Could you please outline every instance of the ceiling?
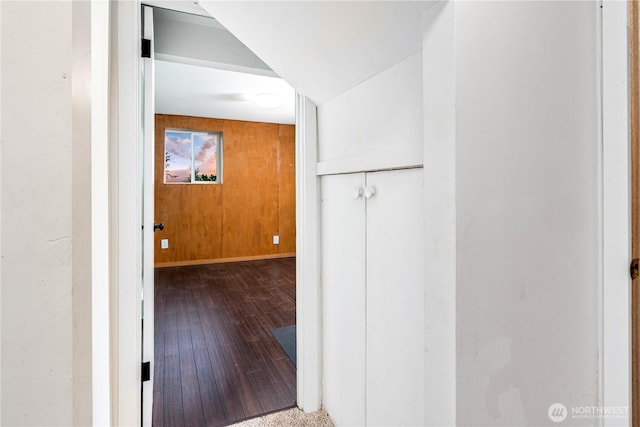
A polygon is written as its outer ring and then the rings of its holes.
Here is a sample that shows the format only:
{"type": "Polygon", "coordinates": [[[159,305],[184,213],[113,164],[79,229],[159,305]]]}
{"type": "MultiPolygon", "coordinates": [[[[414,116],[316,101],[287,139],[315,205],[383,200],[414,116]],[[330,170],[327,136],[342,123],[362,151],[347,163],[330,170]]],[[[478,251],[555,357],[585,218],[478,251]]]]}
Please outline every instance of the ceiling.
{"type": "Polygon", "coordinates": [[[191,1],[169,1],[158,0],[144,3],[154,6],[155,93],[156,113],[275,123],[291,124],[295,123],[295,91],[248,48],[230,33],[216,20],[207,16],[207,12],[191,1]],[[264,100],[271,101],[265,106],[264,100]],[[168,9],[178,9],[186,13],[168,9]]]}
{"type": "Polygon", "coordinates": [[[280,78],[257,75],[180,63],[163,61],[155,61],[156,89],[155,96],[156,114],[171,114],[262,122],[289,124],[295,124],[295,90],[280,78]],[[266,93],[275,94],[281,98],[282,106],[275,108],[262,108],[255,103],[256,96],[266,93]]]}
{"type": "MultiPolygon", "coordinates": [[[[152,5],[189,12],[178,19],[170,18],[173,26],[166,37],[166,51],[155,54],[167,64],[158,61],[157,97],[158,112],[210,116],[228,109],[229,115],[243,113],[257,121],[276,121],[276,111],[263,111],[242,97],[241,93],[261,91],[261,85],[268,85],[269,80],[255,79],[256,88],[251,87],[251,79],[217,71],[242,72],[269,77],[277,74],[319,106],[421,50],[424,27],[423,14],[438,1],[261,1],[151,0],[152,5]],[[232,58],[233,49],[251,53],[253,60],[244,54],[244,59],[232,58]],[[193,14],[215,16],[214,25],[203,25],[202,17],[193,14]],[[226,28],[234,36],[233,40],[221,37],[220,28],[226,28]],[[229,48],[223,56],[212,53],[212,48],[224,50],[225,46],[229,48]]],[[[294,100],[292,95],[288,109],[290,116],[282,123],[293,123],[294,100]]]]}
{"type": "Polygon", "coordinates": [[[195,15],[199,15],[203,16],[210,17],[209,13],[202,8],[197,0],[143,0],[142,2],[143,4],[165,9],[178,11],[187,13],[195,15]]]}
{"type": "Polygon", "coordinates": [[[319,105],[329,100],[421,50],[424,30],[423,14],[438,1],[218,1],[200,0],[199,5],[213,16],[255,53],[271,68],[299,91],[319,105]]]}

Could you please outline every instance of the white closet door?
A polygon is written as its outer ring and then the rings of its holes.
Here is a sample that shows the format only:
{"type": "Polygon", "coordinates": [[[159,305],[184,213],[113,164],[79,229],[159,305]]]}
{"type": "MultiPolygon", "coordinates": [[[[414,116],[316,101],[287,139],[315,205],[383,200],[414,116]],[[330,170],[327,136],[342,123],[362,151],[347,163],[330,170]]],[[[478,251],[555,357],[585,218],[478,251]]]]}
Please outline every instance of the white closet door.
{"type": "Polygon", "coordinates": [[[366,361],[366,425],[397,426],[424,425],[423,341],[424,310],[423,237],[423,169],[409,169],[404,170],[368,173],[366,187],[376,192],[368,198],[366,207],[367,227],[366,299],[367,325],[366,361]]]}
{"type": "Polygon", "coordinates": [[[323,374],[323,404],[338,426],[363,426],[365,422],[365,258],[365,202],[362,194],[365,178],[364,174],[325,176],[321,178],[322,266],[323,374]]]}

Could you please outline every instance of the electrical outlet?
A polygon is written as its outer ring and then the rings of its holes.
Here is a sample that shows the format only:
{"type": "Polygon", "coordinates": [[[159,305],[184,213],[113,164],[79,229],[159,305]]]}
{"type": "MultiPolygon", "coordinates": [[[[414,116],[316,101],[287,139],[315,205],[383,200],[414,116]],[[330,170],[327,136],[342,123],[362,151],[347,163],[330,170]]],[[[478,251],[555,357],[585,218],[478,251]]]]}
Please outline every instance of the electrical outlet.
{"type": "Polygon", "coordinates": [[[168,249],[169,245],[168,243],[168,239],[161,239],[161,249],[168,249]]]}
{"type": "Polygon", "coordinates": [[[279,243],[279,237],[280,236],[277,235],[273,236],[273,243],[274,245],[278,245],[279,243]]]}

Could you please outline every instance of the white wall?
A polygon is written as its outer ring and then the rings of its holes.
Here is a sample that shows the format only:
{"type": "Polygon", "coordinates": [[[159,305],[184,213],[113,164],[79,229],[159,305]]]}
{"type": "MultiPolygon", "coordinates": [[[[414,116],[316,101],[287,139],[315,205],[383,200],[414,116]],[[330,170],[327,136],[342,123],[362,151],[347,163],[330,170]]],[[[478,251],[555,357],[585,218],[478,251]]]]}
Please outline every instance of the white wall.
{"type": "Polygon", "coordinates": [[[110,288],[111,278],[110,273],[111,259],[109,255],[110,226],[109,149],[109,81],[110,35],[111,3],[104,1],[96,1],[91,3],[91,188],[91,237],[92,311],[91,351],[92,361],[92,422],[94,426],[111,426],[110,413],[111,409],[110,394],[111,357],[110,328],[110,288]]]}
{"type": "Polygon", "coordinates": [[[325,161],[347,157],[359,156],[373,152],[386,152],[396,150],[398,146],[422,145],[422,57],[420,51],[383,72],[367,80],[336,97],[322,104],[319,109],[319,133],[321,138],[319,148],[319,161],[325,161]]]}
{"type": "Polygon", "coordinates": [[[369,170],[401,166],[414,166],[422,164],[422,53],[418,52],[380,73],[319,106],[318,110],[319,158],[321,168],[331,169],[330,173],[350,171],[348,169],[369,170]]]}
{"type": "Polygon", "coordinates": [[[2,425],[85,425],[91,423],[91,342],[90,243],[90,176],[86,176],[90,159],[89,117],[86,109],[88,96],[88,46],[81,41],[88,39],[88,7],[67,2],[0,2],[2,47],[0,65],[2,69],[1,132],[0,194],[1,274],[1,389],[2,425]]]}
{"type": "MultiPolygon", "coordinates": [[[[556,401],[568,406],[594,406],[599,404],[599,290],[601,285],[600,172],[598,20],[598,2],[459,2],[455,8],[456,64],[457,334],[457,421],[459,425],[549,425],[548,406],[556,401]]],[[[569,419],[564,424],[594,425],[599,421],[569,419]]]]}
{"type": "Polygon", "coordinates": [[[73,360],[72,364],[73,386],[73,425],[89,425],[92,421],[92,308],[92,274],[91,207],[93,201],[91,191],[92,182],[91,147],[92,116],[91,103],[92,99],[91,86],[91,2],[78,2],[73,4],[72,27],[72,164],[72,233],[72,296],[73,360]]]}
{"type": "MultiPolygon", "coordinates": [[[[631,320],[631,282],[628,268],[631,258],[630,183],[629,152],[629,65],[628,36],[628,3],[606,1],[603,5],[602,31],[603,45],[603,67],[602,71],[603,87],[603,266],[603,319],[602,364],[601,402],[604,406],[631,407],[631,344],[630,340],[631,320]]],[[[606,419],[604,425],[629,425],[629,416],[618,419],[606,419]]]]}
{"type": "Polygon", "coordinates": [[[455,425],[456,413],[456,197],[455,70],[455,24],[454,3],[442,2],[429,10],[425,19],[426,26],[423,39],[424,188],[424,275],[425,279],[424,312],[424,344],[425,425],[434,426],[455,425]]]}
{"type": "Polygon", "coordinates": [[[72,415],[72,210],[71,79],[72,55],[71,47],[72,7],[70,2],[37,3],[33,2],[2,2],[2,116],[1,210],[2,294],[2,425],[72,425],[72,415]]]}

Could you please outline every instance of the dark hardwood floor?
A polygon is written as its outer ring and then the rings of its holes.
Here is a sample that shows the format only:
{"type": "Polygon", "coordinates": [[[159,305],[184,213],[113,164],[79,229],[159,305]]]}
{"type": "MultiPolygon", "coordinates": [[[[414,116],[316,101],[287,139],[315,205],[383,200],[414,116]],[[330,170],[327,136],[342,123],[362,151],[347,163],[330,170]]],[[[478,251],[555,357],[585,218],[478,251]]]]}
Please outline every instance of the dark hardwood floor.
{"type": "Polygon", "coordinates": [[[188,426],[223,426],[259,415],[294,406],[296,398],[296,380],[295,367],[271,333],[273,328],[295,324],[295,258],[155,269],[155,349],[153,427],[188,426]]]}

